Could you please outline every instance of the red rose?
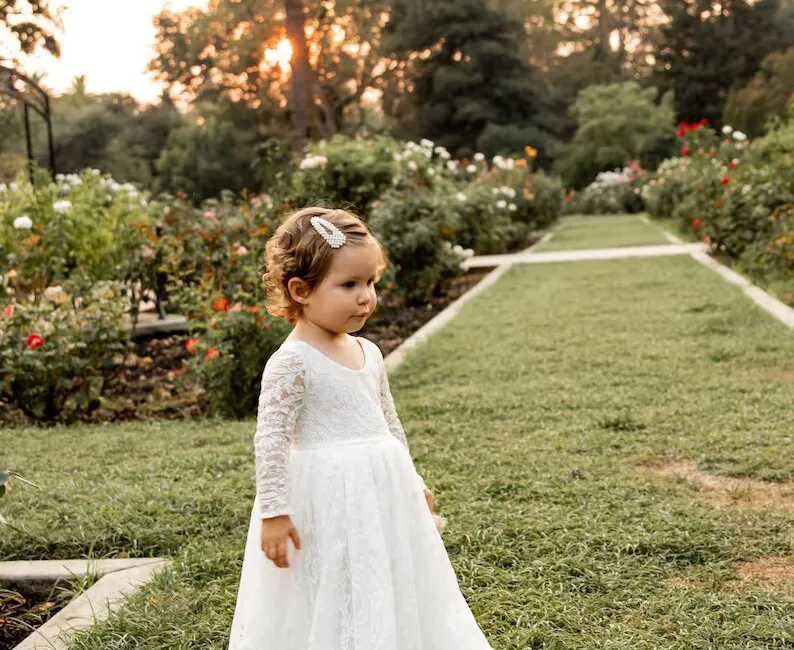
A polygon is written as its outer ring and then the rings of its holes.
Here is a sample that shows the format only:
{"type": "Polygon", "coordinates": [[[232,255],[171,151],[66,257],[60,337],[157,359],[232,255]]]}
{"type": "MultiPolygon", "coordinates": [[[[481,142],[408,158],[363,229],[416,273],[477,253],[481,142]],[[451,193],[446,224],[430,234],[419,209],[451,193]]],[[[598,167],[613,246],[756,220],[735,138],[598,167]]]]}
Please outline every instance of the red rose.
{"type": "Polygon", "coordinates": [[[189,354],[195,354],[196,348],[200,343],[200,339],[196,338],[192,338],[185,342],[185,347],[189,354]]]}
{"type": "Polygon", "coordinates": [[[693,220],[692,225],[695,229],[699,228],[701,224],[701,219],[699,218],[697,218],[693,220]]]}
{"type": "Polygon", "coordinates": [[[738,164],[734,161],[731,161],[729,165],[729,168],[733,170],[734,169],[736,169],[737,165],[738,164]]]}
{"type": "Polygon", "coordinates": [[[36,349],[42,347],[44,343],[44,338],[40,334],[36,333],[31,333],[27,338],[27,347],[32,349],[36,349]]]}
{"type": "Polygon", "coordinates": [[[685,156],[689,154],[690,152],[690,148],[685,146],[685,147],[682,148],[680,152],[682,156],[685,156]]]}
{"type": "Polygon", "coordinates": [[[229,303],[228,299],[222,298],[214,301],[212,306],[214,310],[219,312],[224,311],[224,312],[228,310],[229,303]]]}
{"type": "Polygon", "coordinates": [[[705,118],[702,118],[699,123],[700,126],[705,126],[709,124],[709,120],[705,118]]]}
{"type": "Polygon", "coordinates": [[[724,185],[726,185],[730,183],[730,178],[728,177],[723,177],[721,180],[721,184],[724,185]]]}
{"type": "Polygon", "coordinates": [[[220,355],[215,347],[210,347],[207,352],[204,358],[207,361],[218,357],[220,355]]]}

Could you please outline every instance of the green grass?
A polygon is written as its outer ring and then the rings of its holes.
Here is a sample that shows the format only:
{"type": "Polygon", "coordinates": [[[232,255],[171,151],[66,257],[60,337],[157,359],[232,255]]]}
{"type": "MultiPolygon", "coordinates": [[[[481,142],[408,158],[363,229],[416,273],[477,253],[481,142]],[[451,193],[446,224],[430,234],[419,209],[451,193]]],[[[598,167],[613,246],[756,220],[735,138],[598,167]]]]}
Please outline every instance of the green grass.
{"type": "Polygon", "coordinates": [[[667,244],[667,240],[657,227],[644,222],[640,215],[608,215],[606,216],[576,216],[564,217],[554,229],[552,239],[535,250],[541,251],[555,251],[667,244]]]}
{"type": "MultiPolygon", "coordinates": [[[[687,257],[514,267],[498,284],[468,304],[450,326],[413,353],[391,382],[419,469],[438,495],[440,510],[451,522],[444,537],[463,590],[494,649],[784,649],[794,645],[794,597],[760,582],[732,583],[737,562],[792,553],[792,512],[716,507],[705,500],[703,492],[686,482],[661,479],[641,466],[650,459],[685,459],[712,473],[780,481],[794,479],[794,436],[790,410],[794,399],[794,335],[713,274],[687,257]],[[675,579],[690,581],[687,589],[670,581],[675,579]]],[[[44,487],[41,491],[19,486],[3,501],[3,511],[32,532],[33,539],[14,534],[0,537],[0,557],[7,560],[123,553],[135,556],[173,555],[176,565],[133,599],[122,612],[72,645],[79,650],[225,648],[253,492],[252,421],[108,426],[0,432],[0,448],[7,463],[44,487]]]]}

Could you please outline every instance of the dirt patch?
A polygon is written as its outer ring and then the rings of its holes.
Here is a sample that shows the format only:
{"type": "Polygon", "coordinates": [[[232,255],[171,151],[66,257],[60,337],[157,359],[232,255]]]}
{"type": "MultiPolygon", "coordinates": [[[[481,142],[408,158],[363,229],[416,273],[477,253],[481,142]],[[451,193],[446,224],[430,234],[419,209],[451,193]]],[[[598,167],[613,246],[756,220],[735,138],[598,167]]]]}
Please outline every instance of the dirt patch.
{"type": "Polygon", "coordinates": [[[758,509],[775,509],[794,512],[794,482],[776,483],[747,478],[737,478],[714,475],[698,470],[696,464],[691,462],[681,462],[663,463],[645,463],[646,466],[658,475],[670,479],[682,479],[692,483],[703,489],[707,501],[719,506],[735,505],[758,509]]]}
{"type": "Polygon", "coordinates": [[[737,576],[742,579],[751,579],[758,578],[775,582],[790,582],[794,587],[794,556],[786,557],[771,557],[761,558],[753,561],[740,564],[737,569],[737,576]]]}
{"type": "Polygon", "coordinates": [[[794,382],[794,370],[784,370],[778,369],[768,373],[768,377],[773,380],[779,381],[783,381],[794,382]]]}

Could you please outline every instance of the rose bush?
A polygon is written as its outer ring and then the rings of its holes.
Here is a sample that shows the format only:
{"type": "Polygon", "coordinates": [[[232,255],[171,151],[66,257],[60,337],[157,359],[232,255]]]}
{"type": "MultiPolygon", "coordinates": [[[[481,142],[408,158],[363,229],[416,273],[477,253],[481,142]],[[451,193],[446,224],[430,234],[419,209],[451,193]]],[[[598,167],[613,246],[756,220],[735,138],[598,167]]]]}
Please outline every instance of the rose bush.
{"type": "Polygon", "coordinates": [[[83,295],[71,295],[58,285],[48,288],[37,303],[12,302],[5,304],[0,315],[0,399],[8,400],[33,419],[47,423],[70,422],[99,406],[104,386],[126,351],[128,336],[123,317],[128,303],[124,287],[118,283],[99,282],[83,295]]]}

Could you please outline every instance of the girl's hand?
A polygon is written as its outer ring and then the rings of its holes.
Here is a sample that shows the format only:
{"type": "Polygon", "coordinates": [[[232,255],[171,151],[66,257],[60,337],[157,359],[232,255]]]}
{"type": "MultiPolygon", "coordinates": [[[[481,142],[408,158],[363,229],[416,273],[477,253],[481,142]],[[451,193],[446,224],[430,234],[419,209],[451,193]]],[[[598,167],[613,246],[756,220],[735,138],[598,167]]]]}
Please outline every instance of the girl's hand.
{"type": "Polygon", "coordinates": [[[288,515],[275,517],[261,520],[261,548],[267,557],[279,568],[288,568],[288,543],[291,538],[296,549],[300,551],[301,543],[297,529],[295,528],[291,519],[288,515]]]}
{"type": "Polygon", "coordinates": [[[424,491],[425,498],[430,512],[434,514],[435,497],[432,491],[426,488],[424,491]]]}

